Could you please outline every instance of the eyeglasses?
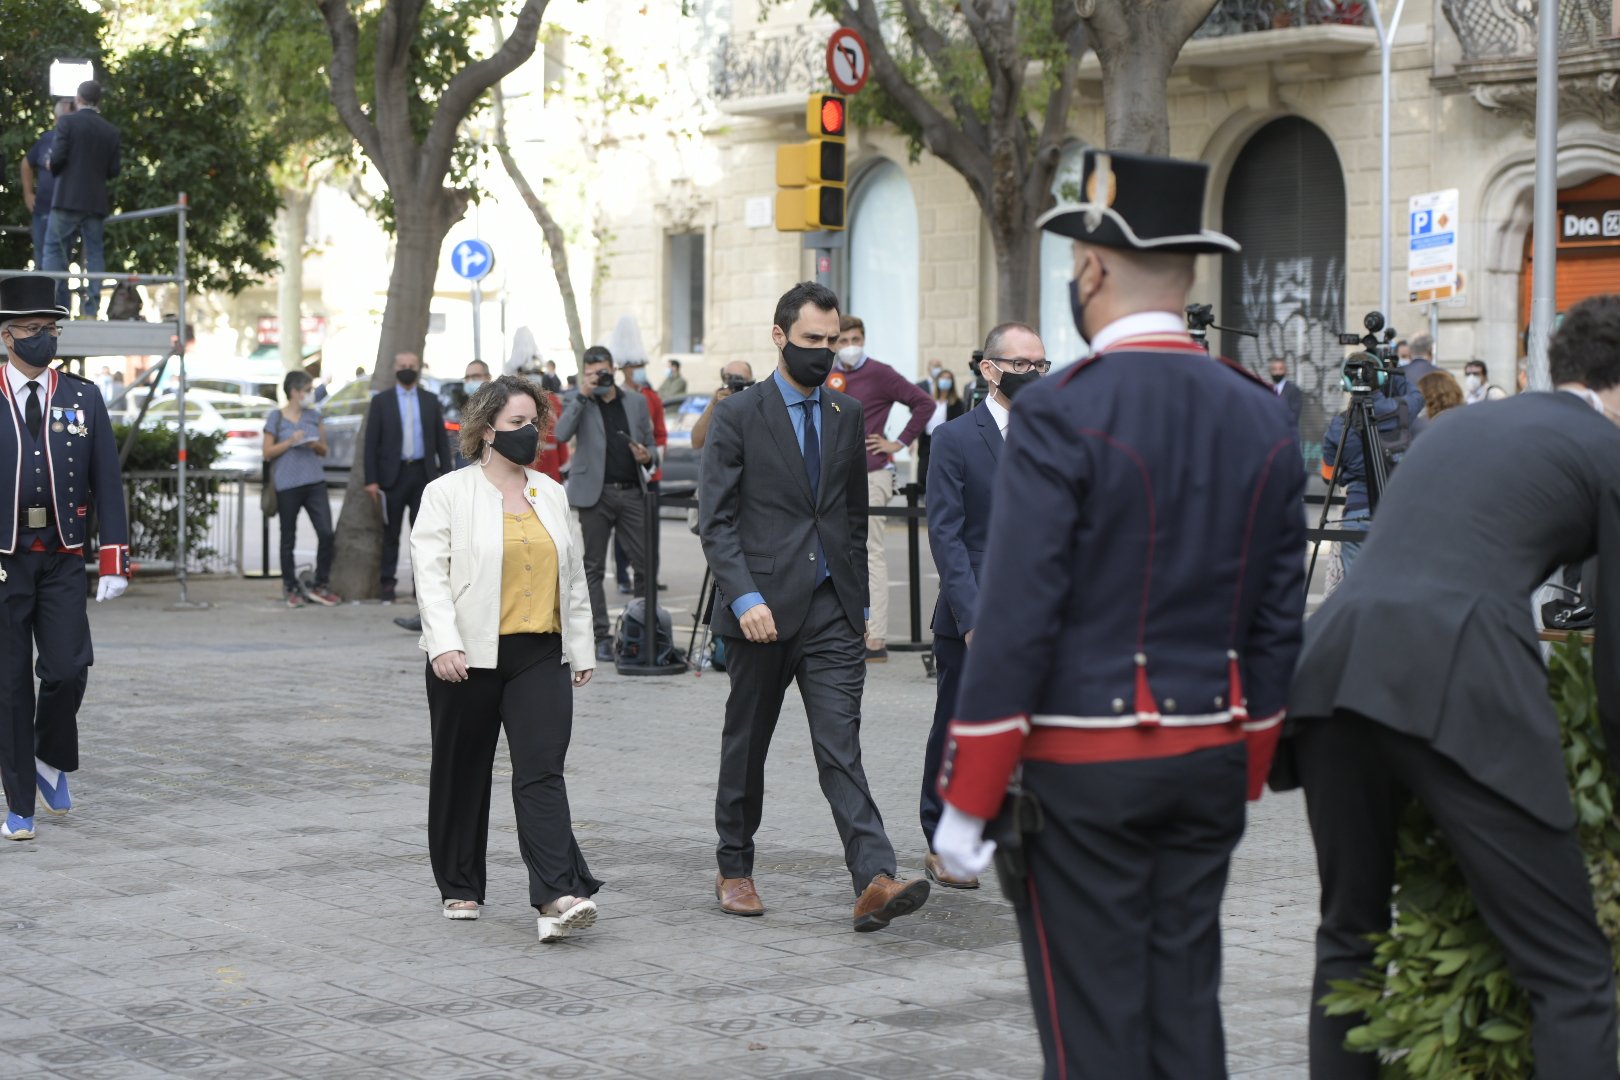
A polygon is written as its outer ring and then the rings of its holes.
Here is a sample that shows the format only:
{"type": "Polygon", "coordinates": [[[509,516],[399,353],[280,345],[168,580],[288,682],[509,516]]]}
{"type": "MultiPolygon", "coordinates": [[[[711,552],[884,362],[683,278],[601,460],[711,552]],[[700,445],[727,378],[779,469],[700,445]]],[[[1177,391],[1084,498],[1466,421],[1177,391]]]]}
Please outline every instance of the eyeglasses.
{"type": "Polygon", "coordinates": [[[59,323],[48,323],[28,325],[12,324],[6,328],[15,338],[22,339],[31,338],[43,332],[52,337],[60,337],[61,329],[59,323]]]}
{"type": "Polygon", "coordinates": [[[1051,368],[1051,362],[1046,359],[1030,359],[1019,357],[985,357],[984,359],[995,365],[998,370],[1005,370],[1017,374],[1023,374],[1035,371],[1043,375],[1049,372],[1051,368]]]}

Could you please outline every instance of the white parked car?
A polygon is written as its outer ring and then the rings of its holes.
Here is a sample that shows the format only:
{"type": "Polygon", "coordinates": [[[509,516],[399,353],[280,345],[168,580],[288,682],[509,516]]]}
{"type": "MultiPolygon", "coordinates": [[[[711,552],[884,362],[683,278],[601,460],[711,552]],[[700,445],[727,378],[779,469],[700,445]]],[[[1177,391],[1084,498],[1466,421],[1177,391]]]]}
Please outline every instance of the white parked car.
{"type": "MultiPolygon", "coordinates": [[[[217,469],[246,470],[257,476],[263,467],[263,431],[266,414],[279,406],[274,399],[197,389],[188,391],[185,400],[187,430],[211,433],[223,432],[226,437],[219,457],[213,465],[217,469]]],[[[173,395],[158,398],[148,407],[143,426],[178,427],[180,401],[173,395]]]]}

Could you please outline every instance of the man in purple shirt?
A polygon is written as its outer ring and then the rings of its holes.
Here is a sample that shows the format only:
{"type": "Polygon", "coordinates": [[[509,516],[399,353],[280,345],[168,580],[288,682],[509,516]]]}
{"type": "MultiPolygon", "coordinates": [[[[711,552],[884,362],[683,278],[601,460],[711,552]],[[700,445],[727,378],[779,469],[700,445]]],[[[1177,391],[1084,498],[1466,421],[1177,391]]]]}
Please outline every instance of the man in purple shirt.
{"type": "MultiPolygon", "coordinates": [[[[929,394],[888,365],[870,358],[865,351],[864,321],[854,316],[843,315],[837,345],[839,368],[834,377],[842,376],[843,386],[835,387],[857,399],[863,405],[867,456],[868,500],[870,507],[887,507],[897,489],[893,456],[914,442],[932,417],[937,405],[929,394]],[[911,408],[911,417],[895,442],[883,435],[891,409],[896,403],[911,408]]],[[[885,662],[889,604],[885,518],[870,519],[867,537],[870,609],[866,632],[867,662],[885,662]]]]}

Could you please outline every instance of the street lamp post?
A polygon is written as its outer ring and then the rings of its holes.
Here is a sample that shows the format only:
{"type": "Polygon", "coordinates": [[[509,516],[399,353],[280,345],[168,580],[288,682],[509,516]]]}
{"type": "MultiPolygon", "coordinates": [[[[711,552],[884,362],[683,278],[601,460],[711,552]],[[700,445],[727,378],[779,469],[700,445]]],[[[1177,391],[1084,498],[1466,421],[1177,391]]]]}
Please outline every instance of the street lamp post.
{"type": "Polygon", "coordinates": [[[1392,56],[1393,42],[1403,13],[1405,0],[1397,0],[1390,23],[1386,30],[1377,2],[1368,6],[1379,41],[1381,92],[1380,115],[1380,264],[1379,310],[1390,317],[1392,260],[1391,183],[1391,142],[1390,125],[1392,56]]]}
{"type": "Polygon", "coordinates": [[[1531,390],[1551,390],[1551,383],[1547,351],[1556,311],[1557,149],[1558,100],[1557,68],[1558,52],[1558,0],[1540,0],[1536,103],[1536,160],[1533,211],[1533,249],[1532,290],[1527,365],[1528,385],[1531,390]]]}

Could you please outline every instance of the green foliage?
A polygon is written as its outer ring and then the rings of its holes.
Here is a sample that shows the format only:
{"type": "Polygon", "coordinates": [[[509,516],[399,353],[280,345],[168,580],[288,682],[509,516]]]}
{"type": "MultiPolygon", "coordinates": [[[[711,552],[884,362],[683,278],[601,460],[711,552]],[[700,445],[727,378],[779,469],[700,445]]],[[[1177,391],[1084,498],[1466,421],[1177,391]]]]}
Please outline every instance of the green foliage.
{"type": "MultiPolygon", "coordinates": [[[[1368,1022],[1350,1031],[1346,1045],[1382,1057],[1385,1076],[1396,1078],[1515,1080],[1532,1074],[1529,998],[1508,973],[1501,948],[1478,914],[1460,870],[1426,813],[1414,806],[1398,835],[1396,918],[1388,935],[1375,935],[1375,967],[1358,980],[1338,983],[1323,1000],[1330,1015],[1364,1014],[1368,1022]]],[[[1619,782],[1609,764],[1598,716],[1590,650],[1577,639],[1554,650],[1549,669],[1549,690],[1561,719],[1565,759],[1600,922],[1620,961],[1620,826],[1614,815],[1619,782]]]]}
{"type": "MultiPolygon", "coordinates": [[[[36,139],[55,124],[49,91],[49,67],[53,58],[93,59],[100,74],[103,54],[101,42],[107,19],[100,11],[87,10],[84,5],[56,0],[0,0],[0,23],[5,41],[0,51],[0,113],[6,120],[0,127],[0,158],[4,161],[8,182],[0,191],[0,224],[27,225],[31,216],[23,200],[19,172],[23,158],[36,139]]],[[[28,234],[0,234],[0,266],[19,269],[32,259],[32,241],[28,234]]]]}
{"type": "MultiPolygon", "coordinates": [[[[884,12],[884,21],[896,31],[889,39],[890,51],[905,81],[925,95],[944,116],[955,114],[958,122],[990,123],[991,83],[985,58],[958,12],[956,0],[918,0],[918,7],[928,30],[938,34],[938,46],[929,49],[896,9],[884,12]]],[[[1039,115],[1058,87],[1062,69],[1069,58],[1066,45],[1054,29],[1052,0],[1016,0],[1013,15],[1019,60],[1029,68],[1019,108],[1032,146],[1037,133],[1027,117],[1039,115]]],[[[866,128],[889,123],[906,137],[909,160],[915,165],[924,149],[921,123],[874,80],[849,100],[849,122],[866,128]]],[[[847,0],[814,0],[813,11],[836,19],[848,5],[847,0]]],[[[773,0],[761,6],[761,19],[770,8],[783,0],[773,0]]]]}
{"type": "Polygon", "coordinates": [[[330,40],[318,6],[309,0],[206,0],[203,40],[231,72],[254,116],[262,118],[269,141],[283,156],[283,164],[292,171],[305,171],[317,161],[354,158],[354,142],[332,106],[323,70],[330,56],[330,40]]]}
{"type": "MultiPolygon", "coordinates": [[[[136,47],[120,58],[103,105],[104,116],[122,129],[123,169],[111,187],[115,208],[128,210],[172,204],[181,192],[187,193],[191,208],[188,224],[188,266],[193,290],[238,293],[278,266],[268,250],[279,199],[267,174],[278,153],[256,126],[245,99],[214,55],[200,48],[190,33],[179,33],[158,44],[136,47]]],[[[163,217],[109,226],[107,268],[132,272],[171,272],[175,261],[175,220],[163,217]]]]}
{"type": "MultiPolygon", "coordinates": [[[[175,563],[178,550],[177,487],[172,481],[129,477],[133,473],[172,472],[177,468],[178,434],[174,429],[161,425],[141,428],[124,467],[130,524],[131,555],[133,559],[175,563]]],[[[192,524],[187,536],[187,548],[191,562],[210,558],[217,552],[200,541],[208,532],[199,526],[219,513],[219,480],[188,477],[188,516],[192,524]]],[[[209,470],[219,457],[225,438],[224,432],[209,433],[187,430],[187,466],[193,470],[209,470]]],[[[115,440],[121,446],[129,431],[127,424],[114,427],[115,440]]]]}

